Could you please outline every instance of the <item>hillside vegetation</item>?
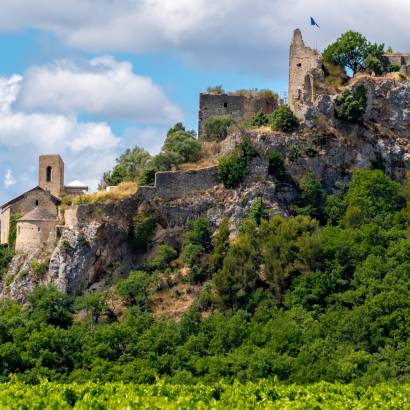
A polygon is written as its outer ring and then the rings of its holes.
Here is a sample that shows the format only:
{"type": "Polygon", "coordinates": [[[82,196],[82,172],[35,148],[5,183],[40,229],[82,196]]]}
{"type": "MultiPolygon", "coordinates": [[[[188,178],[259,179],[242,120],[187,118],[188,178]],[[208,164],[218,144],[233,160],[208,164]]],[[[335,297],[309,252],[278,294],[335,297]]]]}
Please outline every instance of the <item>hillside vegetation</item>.
{"type": "MultiPolygon", "coordinates": [[[[402,187],[378,170],[362,170],[355,173],[350,184],[325,197],[316,183],[307,181],[295,210],[297,215],[286,220],[278,216],[268,220],[262,201],[255,201],[236,238],[231,239],[225,222],[212,238],[205,217],[191,222],[181,253],[164,244],[155,257],[115,285],[109,292],[93,293],[74,300],[51,287],[37,287],[29,297],[29,303],[24,307],[10,301],[3,301],[0,310],[0,345],[1,379],[6,382],[12,376],[31,383],[45,378],[56,381],[116,381],[142,383],[153,383],[160,377],[173,383],[215,382],[220,379],[244,381],[276,376],[280,381],[305,384],[320,381],[371,384],[387,381],[407,382],[409,373],[409,284],[410,242],[408,231],[410,190],[408,182],[402,187]],[[151,294],[179,282],[195,284],[201,287],[201,294],[181,320],[155,318],[151,313],[151,294]],[[116,308],[120,299],[123,307],[120,311],[116,308]],[[322,223],[310,217],[314,213],[322,223]]],[[[138,229],[148,233],[149,225],[141,220],[138,229]]]]}

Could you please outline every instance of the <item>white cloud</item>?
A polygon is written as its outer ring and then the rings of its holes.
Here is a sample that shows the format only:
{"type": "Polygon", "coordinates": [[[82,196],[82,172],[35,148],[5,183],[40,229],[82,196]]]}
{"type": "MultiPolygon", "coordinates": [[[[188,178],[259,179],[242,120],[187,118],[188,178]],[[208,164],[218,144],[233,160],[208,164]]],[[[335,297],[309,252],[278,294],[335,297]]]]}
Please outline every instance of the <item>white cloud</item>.
{"type": "Polygon", "coordinates": [[[11,169],[7,169],[6,173],[4,177],[4,185],[6,189],[7,189],[12,186],[16,183],[16,179],[14,178],[13,173],[11,169]]]}
{"type": "Polygon", "coordinates": [[[57,8],[54,0],[2,0],[2,12],[0,16],[0,27],[5,30],[33,27],[53,32],[68,45],[91,51],[126,51],[139,52],[154,51],[177,52],[196,64],[209,67],[228,66],[241,70],[273,74],[276,69],[286,73],[287,48],[292,30],[296,27],[304,29],[309,42],[322,47],[337,37],[341,32],[351,29],[362,32],[373,41],[384,42],[396,49],[407,50],[408,22],[410,18],[410,3],[406,0],[393,0],[389,2],[378,0],[364,0],[360,2],[353,0],[317,0],[313,2],[305,0],[104,0],[59,0],[57,8]],[[309,28],[309,15],[314,15],[322,27],[319,31],[309,28]],[[381,31],[381,24],[388,29],[381,31]]]}
{"type": "Polygon", "coordinates": [[[181,119],[183,115],[181,110],[167,98],[160,88],[150,78],[135,74],[131,64],[125,61],[119,62],[108,56],[93,59],[80,65],[67,61],[59,61],[51,65],[30,68],[21,83],[21,89],[16,104],[17,108],[28,111],[59,112],[69,114],[80,112],[94,114],[107,119],[124,119],[138,121],[143,123],[170,124],[174,123],[181,119]]]}
{"type": "MultiPolygon", "coordinates": [[[[121,135],[115,135],[108,123],[104,122],[79,121],[78,116],[82,111],[80,105],[74,106],[65,112],[61,109],[57,112],[53,112],[51,104],[48,111],[22,110],[20,98],[25,87],[29,86],[29,80],[18,75],[14,75],[8,78],[0,76],[0,173],[4,175],[4,187],[8,188],[7,193],[0,189],[0,202],[5,201],[31,187],[37,185],[37,155],[59,153],[65,161],[66,183],[74,179],[79,179],[89,185],[91,189],[95,189],[100,181],[103,173],[113,167],[115,160],[126,148],[137,145],[142,145],[154,153],[158,151],[163,141],[167,126],[154,127],[132,126],[121,135]]],[[[93,60],[90,64],[100,65],[99,60],[93,60]]],[[[61,106],[70,106],[62,98],[61,106]]],[[[71,98],[68,94],[64,98],[71,98]]]]}

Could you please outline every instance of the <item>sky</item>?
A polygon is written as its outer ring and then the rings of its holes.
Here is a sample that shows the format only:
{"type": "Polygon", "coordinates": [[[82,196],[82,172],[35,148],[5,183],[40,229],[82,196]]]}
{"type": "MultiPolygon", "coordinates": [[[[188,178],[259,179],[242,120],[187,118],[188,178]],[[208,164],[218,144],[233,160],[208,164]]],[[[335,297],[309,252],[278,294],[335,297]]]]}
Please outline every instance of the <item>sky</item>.
{"type": "Polygon", "coordinates": [[[153,154],[160,150],[167,129],[177,122],[183,122],[187,128],[196,130],[199,93],[205,91],[208,86],[221,85],[228,91],[246,88],[271,89],[282,95],[287,89],[288,47],[293,29],[301,29],[307,45],[321,49],[349,29],[363,33],[370,41],[384,43],[395,50],[410,51],[409,39],[410,4],[409,0],[363,0],[359,2],[350,0],[52,0],[1,0],[0,35],[0,204],[37,184],[38,155],[59,153],[65,161],[66,183],[78,179],[95,189],[104,171],[111,169],[117,157],[127,148],[140,145],[153,154]],[[309,26],[311,15],[319,23],[320,29],[309,26]]]}

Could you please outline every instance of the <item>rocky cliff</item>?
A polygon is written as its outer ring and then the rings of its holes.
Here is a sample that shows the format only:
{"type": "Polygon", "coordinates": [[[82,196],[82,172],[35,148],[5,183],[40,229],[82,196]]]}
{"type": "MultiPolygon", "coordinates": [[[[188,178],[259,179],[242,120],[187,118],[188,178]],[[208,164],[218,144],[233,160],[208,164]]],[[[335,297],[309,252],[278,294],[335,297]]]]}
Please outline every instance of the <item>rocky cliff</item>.
{"type": "Polygon", "coordinates": [[[274,176],[269,174],[268,152],[273,149],[283,154],[290,179],[296,182],[307,172],[314,173],[326,191],[330,192],[337,181],[348,180],[354,167],[381,166],[387,174],[401,181],[410,165],[409,101],[410,95],[410,83],[397,77],[378,79],[361,76],[350,83],[351,89],[363,83],[367,91],[367,107],[363,124],[349,124],[334,116],[336,95],[323,94],[318,96],[315,102],[306,106],[305,121],[297,131],[291,134],[272,131],[268,128],[252,129],[235,129],[221,144],[220,156],[235,148],[245,136],[250,138],[259,154],[250,165],[251,172],[237,189],[226,189],[217,181],[215,167],[197,170],[170,172],[157,174],[156,187],[141,187],[137,193],[129,199],[98,204],[81,205],[66,211],[65,224],[59,228],[58,242],[52,251],[41,249],[30,255],[16,255],[0,285],[1,295],[24,301],[27,293],[38,283],[44,284],[53,283],[61,290],[75,296],[91,290],[108,288],[117,278],[126,274],[152,255],[159,244],[167,243],[179,249],[188,220],[206,215],[215,229],[223,218],[229,218],[231,228],[234,232],[256,198],[260,198],[271,214],[281,214],[286,216],[289,212],[289,204],[297,195],[297,185],[288,181],[279,183],[274,176]],[[152,217],[156,225],[152,246],[147,251],[137,252],[130,242],[130,232],[137,217],[144,214],[152,217]]]}

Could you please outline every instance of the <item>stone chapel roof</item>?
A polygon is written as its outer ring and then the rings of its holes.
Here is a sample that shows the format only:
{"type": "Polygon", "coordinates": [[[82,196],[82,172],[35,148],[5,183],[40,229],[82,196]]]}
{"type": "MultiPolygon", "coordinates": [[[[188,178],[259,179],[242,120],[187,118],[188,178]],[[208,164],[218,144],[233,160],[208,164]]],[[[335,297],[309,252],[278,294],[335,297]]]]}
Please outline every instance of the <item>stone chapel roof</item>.
{"type": "Polygon", "coordinates": [[[40,190],[49,195],[52,200],[57,204],[61,203],[61,199],[53,195],[49,192],[45,190],[39,186],[37,186],[25,192],[17,197],[7,202],[2,205],[0,205],[0,209],[3,209],[16,202],[20,200],[27,194],[31,192],[36,190],[40,190]]]}
{"type": "Polygon", "coordinates": [[[25,214],[23,217],[19,218],[18,222],[29,221],[56,221],[57,219],[56,215],[51,214],[40,206],[37,206],[32,210],[25,214]]]}

